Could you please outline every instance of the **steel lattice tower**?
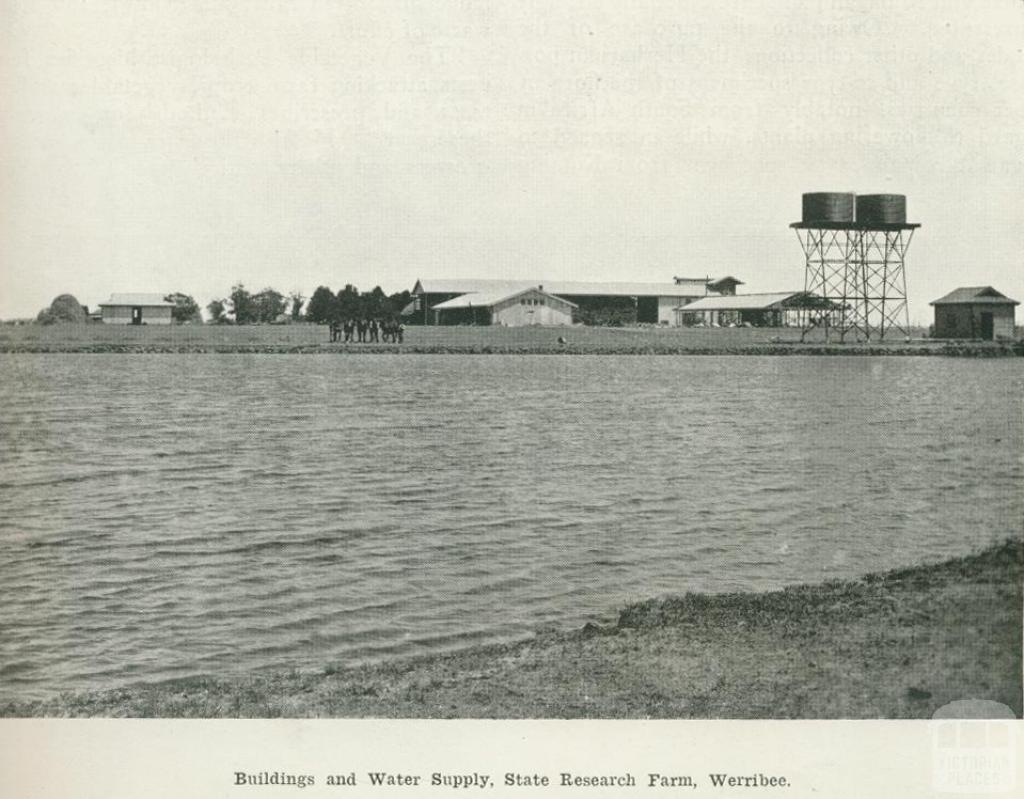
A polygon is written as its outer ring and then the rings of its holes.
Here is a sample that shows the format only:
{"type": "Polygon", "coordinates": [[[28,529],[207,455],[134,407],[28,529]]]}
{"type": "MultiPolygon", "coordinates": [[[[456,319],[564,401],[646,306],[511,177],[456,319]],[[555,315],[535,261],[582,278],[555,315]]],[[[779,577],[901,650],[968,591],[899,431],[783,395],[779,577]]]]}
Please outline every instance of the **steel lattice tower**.
{"type": "Polygon", "coordinates": [[[854,196],[850,194],[821,193],[804,195],[804,220],[790,225],[795,229],[805,256],[805,291],[828,301],[833,309],[803,320],[804,332],[823,323],[827,338],[831,328],[842,342],[851,331],[859,339],[870,340],[874,334],[881,341],[893,328],[909,335],[909,312],[906,289],[906,254],[918,224],[905,222],[905,198],[901,195],[863,195],[856,198],[856,222],[853,214],[854,196]]]}

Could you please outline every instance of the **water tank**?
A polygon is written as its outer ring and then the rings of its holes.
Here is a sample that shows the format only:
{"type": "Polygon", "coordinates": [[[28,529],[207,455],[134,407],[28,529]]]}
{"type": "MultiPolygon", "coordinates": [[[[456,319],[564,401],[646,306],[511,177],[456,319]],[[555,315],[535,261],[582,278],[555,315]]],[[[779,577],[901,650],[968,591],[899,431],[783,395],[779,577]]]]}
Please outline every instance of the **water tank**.
{"type": "Polygon", "coordinates": [[[874,194],[872,195],[858,195],[856,199],[856,219],[858,224],[906,224],[906,196],[897,194],[874,194]]]}
{"type": "Polygon", "coordinates": [[[802,219],[804,223],[822,222],[827,223],[852,223],[854,219],[854,209],[855,203],[854,194],[841,192],[817,192],[802,194],[802,219]]]}

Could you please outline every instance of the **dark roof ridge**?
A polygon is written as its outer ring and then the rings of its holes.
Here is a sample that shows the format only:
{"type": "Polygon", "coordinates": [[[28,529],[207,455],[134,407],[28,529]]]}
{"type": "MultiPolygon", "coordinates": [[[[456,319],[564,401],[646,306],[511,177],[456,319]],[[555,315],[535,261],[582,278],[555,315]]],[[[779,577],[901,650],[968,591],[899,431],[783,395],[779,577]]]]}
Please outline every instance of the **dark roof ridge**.
{"type": "Polygon", "coordinates": [[[966,304],[978,303],[1019,305],[1019,302],[1008,297],[990,285],[960,287],[929,303],[931,305],[966,304]]]}

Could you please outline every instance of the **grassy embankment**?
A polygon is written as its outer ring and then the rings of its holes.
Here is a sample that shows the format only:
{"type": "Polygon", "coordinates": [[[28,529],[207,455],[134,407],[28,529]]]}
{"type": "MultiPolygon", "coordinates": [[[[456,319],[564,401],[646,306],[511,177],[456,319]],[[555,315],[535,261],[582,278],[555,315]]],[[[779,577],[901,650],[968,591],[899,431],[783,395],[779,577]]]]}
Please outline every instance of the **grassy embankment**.
{"type": "Polygon", "coordinates": [[[896,335],[883,342],[837,344],[824,342],[824,331],[813,331],[802,344],[799,330],[790,328],[549,328],[455,327],[408,327],[403,344],[330,344],[327,327],[313,325],[219,326],[188,325],[135,327],[94,324],[86,325],[0,325],[0,352],[167,353],[365,353],[546,354],[839,354],[950,355],[989,356],[1024,354],[1024,342],[1013,343],[940,341],[916,337],[909,342],[896,335]]]}
{"type": "Polygon", "coordinates": [[[693,594],[647,601],[623,609],[616,625],[540,635],[524,642],[475,648],[453,654],[423,657],[395,665],[256,675],[240,680],[194,678],[94,694],[67,695],[47,702],[0,708],[6,716],[277,717],[648,718],[926,718],[948,701],[972,698],[999,701],[1021,714],[1022,598],[1024,542],[1015,539],[968,557],[844,581],[798,586],[767,593],[708,595],[693,594]]]}

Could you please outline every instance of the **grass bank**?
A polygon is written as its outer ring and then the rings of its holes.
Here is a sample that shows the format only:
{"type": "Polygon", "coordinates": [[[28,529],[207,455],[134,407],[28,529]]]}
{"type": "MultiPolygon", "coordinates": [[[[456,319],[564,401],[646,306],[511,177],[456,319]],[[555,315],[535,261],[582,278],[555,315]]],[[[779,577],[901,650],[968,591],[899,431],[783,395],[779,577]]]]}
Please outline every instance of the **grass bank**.
{"type": "Polygon", "coordinates": [[[66,695],[51,701],[2,707],[0,714],[11,716],[184,717],[619,718],[926,718],[946,702],[970,698],[996,700],[1021,715],[1023,541],[1011,540],[971,556],[844,581],[798,586],[768,593],[694,594],[650,600],[624,608],[615,625],[541,634],[524,642],[475,648],[448,655],[424,657],[397,664],[306,673],[257,674],[240,680],[199,678],[140,685],[105,693],[66,695]]]}
{"type": "Polygon", "coordinates": [[[799,330],[788,328],[590,328],[408,327],[403,344],[330,344],[327,327],[309,324],[246,326],[179,325],[130,327],[98,324],[43,326],[39,325],[0,326],[0,352],[134,353],[345,354],[372,353],[411,354],[560,354],[861,355],[923,355],[993,357],[1024,354],[1024,342],[941,341],[915,337],[908,342],[899,337],[882,342],[840,344],[825,341],[823,331],[814,331],[801,343],[799,330]]]}

